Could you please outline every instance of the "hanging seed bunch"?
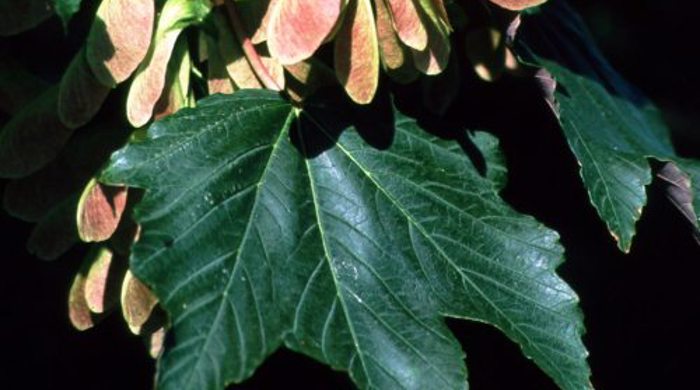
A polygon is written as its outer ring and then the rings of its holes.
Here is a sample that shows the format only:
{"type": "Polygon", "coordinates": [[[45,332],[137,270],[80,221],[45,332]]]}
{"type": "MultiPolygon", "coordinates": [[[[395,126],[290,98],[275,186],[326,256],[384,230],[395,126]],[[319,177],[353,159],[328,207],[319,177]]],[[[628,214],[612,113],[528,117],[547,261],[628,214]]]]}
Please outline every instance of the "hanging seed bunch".
{"type": "MultiPolygon", "coordinates": [[[[131,244],[138,239],[138,226],[128,217],[140,194],[132,189],[105,186],[94,179],[102,165],[129,136],[140,137],[143,131],[130,132],[186,107],[194,106],[196,99],[208,94],[232,93],[240,89],[263,88],[281,91],[300,103],[320,86],[338,83],[357,104],[369,104],[375,96],[382,72],[398,83],[410,83],[425,74],[426,106],[441,113],[457,91],[459,73],[451,37],[471,22],[458,3],[446,0],[165,0],[101,0],[82,48],[77,52],[58,85],[50,85],[4,55],[0,65],[0,110],[12,116],[0,133],[0,177],[12,179],[6,187],[3,201],[5,209],[16,217],[36,224],[27,246],[35,255],[48,260],[58,258],[79,241],[92,245],[69,290],[69,317],[76,329],[87,330],[111,312],[119,309],[133,332],[144,337],[154,358],[159,354],[168,322],[154,295],[127,269],[131,244]],[[98,115],[105,100],[116,88],[126,95],[125,115],[128,125],[106,120],[98,115]],[[443,79],[433,77],[444,72],[443,79]]],[[[464,30],[465,53],[479,78],[494,81],[503,70],[517,68],[506,48],[501,28],[477,24],[477,28],[464,30]]],[[[33,0],[25,2],[0,2],[0,36],[12,35],[30,29],[53,15],[50,1],[33,0]]],[[[503,10],[518,11],[545,1],[489,0],[503,10]]],[[[461,3],[489,3],[485,0],[466,0],[461,3]]],[[[65,10],[55,9],[62,17],[65,10]]]]}

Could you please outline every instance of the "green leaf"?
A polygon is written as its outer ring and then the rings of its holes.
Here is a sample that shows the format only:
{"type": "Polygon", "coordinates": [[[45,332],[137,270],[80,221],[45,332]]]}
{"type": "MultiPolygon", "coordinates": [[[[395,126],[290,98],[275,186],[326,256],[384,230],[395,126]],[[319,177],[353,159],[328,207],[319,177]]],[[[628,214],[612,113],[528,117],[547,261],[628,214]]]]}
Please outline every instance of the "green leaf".
{"type": "Polygon", "coordinates": [[[54,6],[55,11],[61,20],[65,29],[67,29],[68,24],[75,13],[79,11],[82,1],[83,0],[53,0],[54,6]]]}
{"type": "Polygon", "coordinates": [[[150,286],[172,318],[171,341],[160,361],[157,380],[160,389],[222,389],[228,383],[246,380],[263,360],[282,344],[349,373],[359,388],[462,389],[468,386],[461,347],[444,323],[444,317],[470,319],[496,325],[564,389],[589,388],[585,349],[581,342],[582,324],[575,293],[553,272],[563,257],[557,234],[507,206],[497,195],[506,175],[495,139],[481,132],[471,138],[465,131],[446,129],[440,138],[425,131],[414,120],[396,112],[383,123],[375,115],[371,124],[348,121],[367,117],[367,112],[329,99],[325,104],[309,103],[301,113],[271,91],[245,90],[229,96],[220,95],[202,100],[196,109],[184,109],[150,127],[146,141],[131,144],[115,153],[101,180],[147,189],[134,215],[143,230],[133,249],[131,268],[137,277],[150,286]],[[481,176],[459,144],[472,143],[484,153],[486,176],[481,176]]]}
{"type": "MultiPolygon", "coordinates": [[[[564,1],[549,3],[524,15],[518,34],[518,51],[523,58],[545,68],[556,79],[557,87],[549,101],[559,118],[566,138],[581,167],[581,174],[592,203],[616,240],[620,249],[626,252],[630,249],[635,231],[635,224],[640,217],[647,200],[645,188],[653,179],[649,160],[675,161],[681,170],[691,170],[690,163],[677,158],[670,141],[669,131],[661,119],[660,113],[645,97],[624,81],[602,56],[579,17],[564,1]]],[[[540,79],[551,85],[547,75],[540,73],[540,79]]]]}

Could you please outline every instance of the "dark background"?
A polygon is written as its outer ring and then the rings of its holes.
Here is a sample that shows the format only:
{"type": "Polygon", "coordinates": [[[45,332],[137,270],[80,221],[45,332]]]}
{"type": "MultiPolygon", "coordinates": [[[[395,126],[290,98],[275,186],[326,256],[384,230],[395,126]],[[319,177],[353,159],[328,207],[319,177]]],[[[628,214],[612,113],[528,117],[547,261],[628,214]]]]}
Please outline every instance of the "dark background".
{"type": "MultiPolygon", "coordinates": [[[[700,326],[700,295],[697,281],[700,269],[700,251],[683,221],[654,185],[630,255],[621,255],[590,205],[576,172],[577,165],[569,153],[559,130],[540,106],[523,105],[517,92],[502,105],[510,114],[488,124],[501,136],[512,177],[504,195],[518,210],[532,214],[561,233],[568,260],[558,271],[579,293],[588,331],[584,339],[589,349],[594,385],[601,389],[681,389],[700,388],[697,371],[700,342],[697,331],[700,326]]],[[[27,254],[23,247],[32,226],[16,221],[0,211],[0,232],[2,239],[0,289],[0,388],[63,389],[150,389],[154,365],[139,338],[132,336],[119,316],[112,316],[90,331],[79,333],[70,326],[66,311],[67,290],[84,253],[77,248],[57,262],[45,263],[27,254]]],[[[696,52],[696,16],[689,7],[689,1],[673,0],[604,1],[574,0],[610,61],[624,76],[661,106],[672,128],[678,150],[685,155],[700,157],[700,146],[697,128],[700,79],[700,57],[696,52]]],[[[472,389],[554,389],[548,378],[520,354],[519,349],[490,327],[462,322],[449,322],[465,348],[472,389]]],[[[304,357],[281,350],[262,366],[253,380],[240,387],[251,389],[284,388],[347,388],[346,378],[304,357]]],[[[34,64],[36,72],[45,73],[68,60],[63,51],[67,47],[77,47],[84,26],[71,26],[77,30],[65,38],[56,19],[50,21],[38,30],[0,43],[19,58],[34,64]]],[[[484,114],[494,110],[492,100],[479,98],[469,110],[484,114]]],[[[508,85],[488,91],[497,97],[508,85]]]]}

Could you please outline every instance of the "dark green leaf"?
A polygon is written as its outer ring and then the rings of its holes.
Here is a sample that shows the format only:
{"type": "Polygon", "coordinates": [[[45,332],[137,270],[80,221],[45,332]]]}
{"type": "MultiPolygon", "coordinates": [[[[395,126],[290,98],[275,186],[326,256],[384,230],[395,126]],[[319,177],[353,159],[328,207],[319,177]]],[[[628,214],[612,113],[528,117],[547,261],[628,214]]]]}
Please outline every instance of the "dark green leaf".
{"type": "MultiPolygon", "coordinates": [[[[645,188],[653,179],[649,159],[677,161],[680,170],[686,170],[687,164],[678,159],[671,144],[667,127],[663,124],[659,111],[643,96],[623,80],[602,56],[579,17],[563,0],[549,3],[524,16],[518,35],[518,50],[525,59],[536,63],[551,72],[558,85],[553,96],[548,96],[549,101],[559,118],[566,138],[581,167],[581,175],[592,202],[622,250],[629,251],[635,231],[635,223],[640,217],[647,200],[645,188]]],[[[540,73],[541,79],[548,83],[546,74],[540,73]]]]}
{"type": "Polygon", "coordinates": [[[103,181],[145,188],[147,193],[135,212],[143,233],[134,247],[131,263],[133,273],[151,287],[172,318],[172,341],[160,361],[157,381],[161,389],[222,389],[227,383],[243,381],[281,344],[348,372],[360,388],[459,389],[468,387],[462,350],[444,323],[443,317],[471,319],[496,325],[564,389],[580,389],[589,387],[585,350],[581,342],[582,325],[576,295],[553,271],[563,258],[557,235],[531,218],[514,212],[496,195],[506,178],[495,139],[483,133],[470,137],[463,131],[449,131],[444,134],[461,142],[434,137],[397,111],[387,124],[353,125],[342,103],[311,104],[301,113],[271,91],[247,91],[204,99],[196,109],[185,109],[151,126],[146,141],[131,144],[114,154],[103,181]],[[481,176],[459,144],[472,142],[485,160],[486,176],[481,176]]]}

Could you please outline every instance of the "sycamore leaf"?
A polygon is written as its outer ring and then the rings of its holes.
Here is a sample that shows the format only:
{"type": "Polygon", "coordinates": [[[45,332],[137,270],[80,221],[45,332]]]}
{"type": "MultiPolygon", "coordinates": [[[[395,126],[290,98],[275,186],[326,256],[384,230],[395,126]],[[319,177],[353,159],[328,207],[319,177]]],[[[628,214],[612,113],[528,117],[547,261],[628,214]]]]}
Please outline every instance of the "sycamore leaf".
{"type": "Polygon", "coordinates": [[[480,133],[472,138],[462,129],[444,129],[444,139],[427,133],[412,119],[395,112],[385,121],[367,121],[367,113],[341,100],[324,100],[323,104],[309,102],[298,117],[296,108],[270,91],[243,90],[231,95],[215,95],[152,125],[145,140],[132,143],[114,154],[102,177],[105,182],[145,188],[146,193],[134,214],[143,231],[132,249],[131,270],[151,288],[171,317],[171,341],[160,358],[157,382],[159,389],[223,389],[227,384],[244,380],[277,348],[284,345],[347,372],[360,388],[461,389],[468,387],[462,350],[444,323],[445,316],[481,321],[497,326],[565,390],[589,387],[585,348],[581,342],[582,325],[576,295],[554,272],[564,253],[556,233],[507,206],[496,194],[504,184],[504,171],[494,138],[480,133]],[[486,158],[487,176],[480,175],[455,138],[475,145],[486,158]]]}
{"type": "Polygon", "coordinates": [[[67,27],[69,22],[75,13],[79,11],[82,1],[83,0],[53,0],[54,10],[61,20],[65,30],[67,27]]]}
{"type": "Polygon", "coordinates": [[[333,30],[348,0],[326,0],[322,1],[310,0],[272,0],[270,4],[270,13],[267,25],[267,42],[270,54],[282,64],[287,65],[293,64],[311,57],[333,30]]]}
{"type": "Polygon", "coordinates": [[[649,159],[675,162],[680,170],[692,175],[694,170],[690,163],[677,157],[670,142],[668,128],[663,124],[659,111],[643,96],[619,76],[602,56],[577,14],[563,1],[549,3],[523,16],[516,47],[523,58],[545,68],[556,79],[556,88],[552,89],[552,79],[540,74],[540,78],[547,85],[549,103],[558,116],[565,136],[581,168],[581,175],[592,202],[622,251],[629,251],[635,231],[635,224],[640,217],[647,200],[645,188],[653,179],[649,159]]]}
{"type": "Polygon", "coordinates": [[[350,0],[346,10],[344,21],[335,38],[334,57],[334,65],[337,77],[353,101],[360,104],[367,104],[371,102],[378,88],[380,65],[376,27],[370,0],[350,0]]]}
{"type": "Polygon", "coordinates": [[[0,36],[7,36],[17,34],[35,27],[53,14],[51,0],[0,0],[0,36]]]}
{"type": "Polygon", "coordinates": [[[153,0],[102,0],[98,9],[87,39],[86,54],[87,60],[97,79],[105,86],[112,87],[128,78],[136,69],[147,54],[151,41],[155,16],[155,6],[153,0]]]}

